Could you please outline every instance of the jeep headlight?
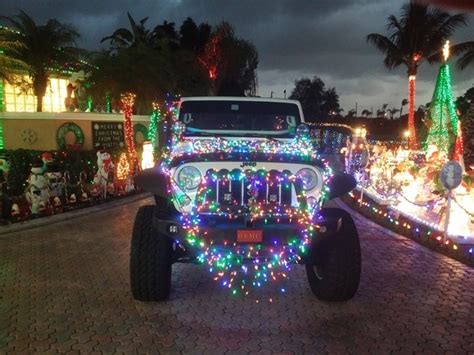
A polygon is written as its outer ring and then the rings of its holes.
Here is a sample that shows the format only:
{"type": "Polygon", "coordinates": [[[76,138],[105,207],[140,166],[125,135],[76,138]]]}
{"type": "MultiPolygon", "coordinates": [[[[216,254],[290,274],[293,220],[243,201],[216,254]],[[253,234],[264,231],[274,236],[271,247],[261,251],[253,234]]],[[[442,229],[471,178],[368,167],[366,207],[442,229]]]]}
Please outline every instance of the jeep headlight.
{"type": "Polygon", "coordinates": [[[200,171],[196,168],[192,166],[186,166],[180,170],[177,176],[177,182],[178,186],[184,190],[191,190],[195,189],[201,184],[202,178],[200,171]]]}
{"type": "Polygon", "coordinates": [[[297,177],[301,179],[303,185],[303,189],[307,191],[312,190],[317,186],[319,182],[319,178],[317,173],[313,170],[308,168],[303,168],[296,173],[297,177]]]}

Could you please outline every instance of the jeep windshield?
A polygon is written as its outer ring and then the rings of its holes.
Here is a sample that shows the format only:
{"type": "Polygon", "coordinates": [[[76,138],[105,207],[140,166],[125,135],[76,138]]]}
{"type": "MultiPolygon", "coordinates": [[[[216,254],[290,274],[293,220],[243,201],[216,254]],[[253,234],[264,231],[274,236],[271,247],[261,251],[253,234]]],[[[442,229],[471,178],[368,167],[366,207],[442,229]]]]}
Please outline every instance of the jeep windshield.
{"type": "Polygon", "coordinates": [[[297,105],[293,103],[254,101],[240,101],[236,100],[222,101],[201,100],[199,101],[183,101],[180,107],[179,118],[186,126],[185,136],[231,135],[240,136],[249,136],[264,137],[269,136],[281,138],[294,137],[296,128],[301,122],[299,110],[297,105]]]}

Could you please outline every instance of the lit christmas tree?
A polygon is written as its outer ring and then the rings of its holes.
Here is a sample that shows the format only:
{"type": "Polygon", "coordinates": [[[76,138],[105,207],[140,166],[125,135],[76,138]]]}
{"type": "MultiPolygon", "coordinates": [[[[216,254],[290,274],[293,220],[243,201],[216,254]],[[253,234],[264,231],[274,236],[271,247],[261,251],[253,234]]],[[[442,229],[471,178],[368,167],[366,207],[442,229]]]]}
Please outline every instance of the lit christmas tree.
{"type": "Polygon", "coordinates": [[[121,181],[123,181],[127,179],[130,173],[130,165],[128,161],[126,153],[122,152],[120,156],[119,161],[117,167],[117,179],[121,181]]]}
{"type": "Polygon", "coordinates": [[[427,118],[427,125],[429,129],[427,139],[425,143],[425,148],[431,145],[435,145],[440,153],[445,153],[449,159],[453,158],[456,140],[458,136],[458,117],[454,100],[452,94],[450,68],[446,62],[449,55],[449,41],[448,41],[443,49],[443,53],[445,62],[440,68],[436,84],[427,118]]]}

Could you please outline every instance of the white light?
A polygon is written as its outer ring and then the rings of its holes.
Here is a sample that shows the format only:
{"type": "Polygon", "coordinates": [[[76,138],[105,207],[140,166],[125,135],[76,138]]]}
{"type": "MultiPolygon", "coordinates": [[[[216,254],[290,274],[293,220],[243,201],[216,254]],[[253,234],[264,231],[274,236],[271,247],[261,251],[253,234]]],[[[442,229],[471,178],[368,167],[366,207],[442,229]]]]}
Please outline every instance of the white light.
{"type": "Polygon", "coordinates": [[[143,144],[143,151],[141,164],[142,170],[146,169],[151,168],[154,166],[153,145],[152,146],[151,142],[145,141],[143,144]]]}
{"type": "Polygon", "coordinates": [[[450,42],[448,39],[443,47],[443,56],[445,63],[448,59],[450,54],[450,42]]]}

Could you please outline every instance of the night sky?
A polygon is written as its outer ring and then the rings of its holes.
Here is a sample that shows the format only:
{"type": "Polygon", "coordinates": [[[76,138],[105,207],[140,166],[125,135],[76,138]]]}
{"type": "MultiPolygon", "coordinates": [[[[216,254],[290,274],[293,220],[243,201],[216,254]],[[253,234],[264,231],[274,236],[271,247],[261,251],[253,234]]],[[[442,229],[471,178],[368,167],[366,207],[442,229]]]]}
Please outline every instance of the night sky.
{"type": "MultiPolygon", "coordinates": [[[[75,26],[82,36],[78,44],[89,49],[100,48],[100,38],[110,34],[118,27],[128,26],[127,11],[137,20],[149,15],[147,25],[151,28],[165,20],[175,22],[178,28],[186,17],[192,17],[196,23],[205,22],[216,24],[224,20],[233,23],[237,36],[253,41],[258,50],[260,61],[258,69],[259,88],[257,93],[261,96],[269,96],[271,91],[275,92],[274,97],[282,97],[284,88],[289,94],[294,86],[294,80],[306,76],[311,77],[316,75],[322,78],[328,87],[335,87],[340,96],[341,105],[347,112],[358,102],[359,113],[364,109],[373,107],[374,111],[385,103],[398,108],[402,99],[407,97],[407,86],[406,71],[403,67],[391,72],[382,66],[383,56],[365,41],[365,36],[372,32],[385,33],[386,18],[391,14],[399,15],[399,10],[404,1],[398,0],[244,0],[160,0],[102,0],[98,1],[42,0],[1,0],[0,5],[0,15],[15,15],[21,8],[40,23],[52,17],[75,26]]],[[[435,82],[438,66],[431,67],[425,62],[417,77],[417,105],[430,101],[435,82]]],[[[473,85],[474,64],[470,69],[460,72],[455,70],[453,74],[454,95],[459,96],[473,85]]],[[[470,15],[470,25],[459,30],[451,41],[455,43],[474,39],[474,16],[470,15]]]]}

